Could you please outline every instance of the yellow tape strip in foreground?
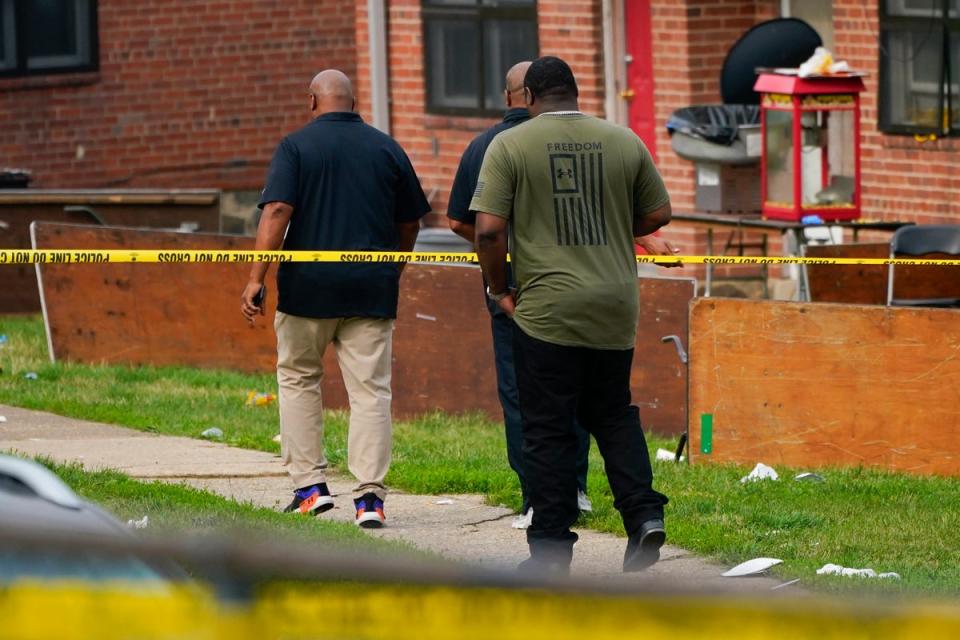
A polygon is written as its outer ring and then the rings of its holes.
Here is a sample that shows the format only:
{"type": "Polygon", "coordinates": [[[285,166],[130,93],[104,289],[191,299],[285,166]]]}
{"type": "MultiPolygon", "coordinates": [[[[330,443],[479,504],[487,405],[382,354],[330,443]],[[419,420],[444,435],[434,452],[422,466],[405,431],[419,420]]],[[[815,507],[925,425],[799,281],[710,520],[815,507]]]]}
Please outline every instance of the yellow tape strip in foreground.
{"type": "Polygon", "coordinates": [[[382,586],[341,583],[269,588],[251,603],[220,603],[201,590],[140,587],[15,584],[0,591],[0,639],[97,638],[261,640],[265,638],[350,638],[354,640],[513,640],[617,640],[661,638],[761,639],[829,638],[947,638],[960,636],[960,610],[954,606],[902,602],[871,605],[810,597],[795,599],[747,599],[742,597],[658,595],[614,596],[560,593],[546,591],[382,586]]]}
{"type": "MultiPolygon", "coordinates": [[[[267,262],[401,263],[414,262],[427,263],[477,263],[476,253],[340,251],[266,251],[174,250],[30,250],[0,249],[0,265],[51,264],[148,263],[242,263],[267,262]]],[[[664,265],[695,264],[724,265],[766,265],[789,264],[834,265],[909,265],[960,266],[960,259],[938,259],[822,258],[787,256],[661,256],[637,255],[637,262],[664,265]]]]}

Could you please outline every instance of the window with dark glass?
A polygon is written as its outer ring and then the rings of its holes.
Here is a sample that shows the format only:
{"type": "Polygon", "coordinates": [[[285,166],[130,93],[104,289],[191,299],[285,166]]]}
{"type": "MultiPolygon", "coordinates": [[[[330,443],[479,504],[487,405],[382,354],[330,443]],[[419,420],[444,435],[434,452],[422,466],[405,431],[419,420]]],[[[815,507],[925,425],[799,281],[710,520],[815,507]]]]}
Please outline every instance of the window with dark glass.
{"type": "Polygon", "coordinates": [[[0,0],[0,76],[46,74],[96,69],[97,60],[96,0],[0,0]]]}
{"type": "Polygon", "coordinates": [[[537,58],[538,46],[536,0],[423,0],[424,54],[428,111],[439,113],[457,113],[482,115],[499,113],[505,108],[502,95],[505,73],[515,62],[537,58]]]}
{"type": "Polygon", "coordinates": [[[880,129],[891,133],[953,135],[960,133],[960,0],[884,0],[881,12],[880,59],[880,90],[879,111],[880,129]]]}

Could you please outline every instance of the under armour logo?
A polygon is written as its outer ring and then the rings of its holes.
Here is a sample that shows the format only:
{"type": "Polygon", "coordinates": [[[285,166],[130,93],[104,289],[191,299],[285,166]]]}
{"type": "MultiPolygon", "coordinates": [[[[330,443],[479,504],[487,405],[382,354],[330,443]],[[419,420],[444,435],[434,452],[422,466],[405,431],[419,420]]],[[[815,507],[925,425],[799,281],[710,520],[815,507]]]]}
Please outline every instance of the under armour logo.
{"type": "Polygon", "coordinates": [[[566,169],[559,168],[561,169],[557,169],[557,178],[560,179],[565,179],[563,178],[572,179],[574,176],[574,171],[571,169],[566,169]]]}

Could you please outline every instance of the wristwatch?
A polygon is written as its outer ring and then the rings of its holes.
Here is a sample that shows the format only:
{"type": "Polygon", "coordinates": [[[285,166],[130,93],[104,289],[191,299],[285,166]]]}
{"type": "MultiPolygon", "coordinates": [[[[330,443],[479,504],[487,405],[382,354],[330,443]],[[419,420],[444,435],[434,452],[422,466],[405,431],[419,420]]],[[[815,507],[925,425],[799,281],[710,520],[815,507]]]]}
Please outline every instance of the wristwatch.
{"type": "Polygon", "coordinates": [[[510,292],[508,288],[501,292],[497,293],[492,292],[488,284],[486,288],[486,294],[489,299],[494,302],[498,302],[507,296],[510,292]]]}

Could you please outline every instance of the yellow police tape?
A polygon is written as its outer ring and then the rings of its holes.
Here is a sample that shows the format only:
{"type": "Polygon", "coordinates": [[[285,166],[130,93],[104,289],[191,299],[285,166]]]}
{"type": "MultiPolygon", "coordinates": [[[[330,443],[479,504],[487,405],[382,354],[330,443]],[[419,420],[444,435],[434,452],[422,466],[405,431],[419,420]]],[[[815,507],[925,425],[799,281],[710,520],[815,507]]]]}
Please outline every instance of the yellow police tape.
{"type": "Polygon", "coordinates": [[[198,588],[145,588],[134,585],[84,586],[76,583],[59,585],[15,584],[0,590],[0,639],[82,638],[195,639],[330,638],[364,640],[488,640],[586,640],[670,638],[752,639],[831,638],[960,638],[960,610],[956,606],[903,602],[867,603],[809,597],[782,599],[692,595],[608,595],[565,593],[547,591],[345,584],[321,584],[267,588],[250,602],[220,602],[198,588]]]}
{"type": "MultiPolygon", "coordinates": [[[[344,251],[157,250],[81,250],[77,249],[37,250],[0,249],[0,265],[53,264],[150,263],[234,263],[279,262],[370,263],[446,263],[469,264],[478,262],[476,253],[344,251]]],[[[665,256],[637,255],[637,262],[664,265],[700,264],[711,265],[767,265],[790,264],[832,265],[905,265],[960,266],[960,259],[932,259],[834,258],[787,256],[665,256]]]]}

